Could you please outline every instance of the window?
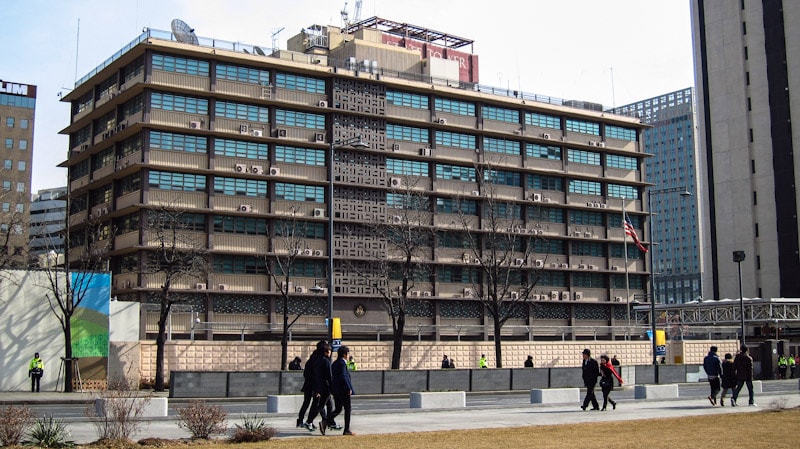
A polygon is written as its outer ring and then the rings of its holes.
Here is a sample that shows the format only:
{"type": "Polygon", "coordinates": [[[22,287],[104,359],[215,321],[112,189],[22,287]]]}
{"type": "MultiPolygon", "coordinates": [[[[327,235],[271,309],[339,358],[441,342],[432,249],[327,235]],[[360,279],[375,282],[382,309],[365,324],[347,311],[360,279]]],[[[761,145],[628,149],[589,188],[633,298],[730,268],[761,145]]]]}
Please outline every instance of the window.
{"type": "Polygon", "coordinates": [[[13,117],[7,117],[6,120],[6,126],[10,128],[13,128],[15,124],[15,118],[13,117]]]}
{"type": "Polygon", "coordinates": [[[459,115],[472,116],[476,115],[474,104],[455,100],[440,98],[434,98],[434,107],[436,111],[440,111],[459,115]]]}
{"type": "Polygon", "coordinates": [[[216,78],[226,80],[252,84],[267,85],[269,84],[269,71],[248,67],[234,65],[218,64],[216,67],[216,78]]]}
{"type": "Polygon", "coordinates": [[[439,145],[455,147],[473,150],[476,148],[476,137],[472,135],[441,131],[435,131],[435,143],[439,145]]]}
{"type": "Polygon", "coordinates": [[[482,109],[483,118],[486,119],[515,123],[520,123],[520,115],[519,111],[510,109],[496,107],[490,106],[484,106],[482,109]]]}
{"type": "Polygon", "coordinates": [[[181,73],[190,75],[209,76],[209,63],[205,61],[169,55],[154,54],[152,58],[152,66],[154,70],[161,70],[169,72],[181,73]]]}
{"type": "Polygon", "coordinates": [[[293,184],[283,183],[275,183],[275,195],[277,200],[296,201],[302,201],[323,203],[325,199],[325,188],[322,186],[313,186],[293,184]]]}
{"type": "Polygon", "coordinates": [[[223,156],[238,157],[266,160],[268,159],[268,145],[263,143],[224,139],[216,139],[214,142],[214,148],[215,154],[223,156]]]}
{"type": "Polygon", "coordinates": [[[13,167],[13,161],[9,159],[5,159],[7,160],[4,160],[4,169],[7,170],[11,170],[13,167]]]}
{"type": "Polygon", "coordinates": [[[561,118],[557,116],[548,115],[535,113],[529,113],[525,112],[525,124],[534,126],[539,127],[561,130],[561,118]]]}
{"type": "Polygon", "coordinates": [[[501,139],[497,139],[486,137],[484,137],[484,148],[486,151],[500,153],[516,155],[520,155],[520,143],[516,141],[501,139]]]}
{"type": "Polygon", "coordinates": [[[394,159],[390,158],[386,160],[387,171],[390,173],[395,174],[415,176],[420,176],[429,177],[429,164],[421,161],[394,159]]]}
{"type": "Polygon", "coordinates": [[[134,192],[140,190],[141,178],[140,173],[135,173],[120,180],[118,186],[119,194],[123,195],[134,192]]]}
{"type": "Polygon", "coordinates": [[[601,195],[601,184],[598,182],[583,180],[569,180],[569,193],[583,194],[588,195],[601,195]]]}
{"type": "Polygon", "coordinates": [[[290,126],[324,130],[325,126],[325,115],[308,113],[296,111],[277,109],[275,112],[276,120],[276,124],[290,126]]]}
{"type": "Polygon", "coordinates": [[[605,251],[603,243],[593,242],[572,242],[571,247],[570,253],[573,255],[584,256],[605,257],[605,251]]]}
{"type": "Polygon", "coordinates": [[[521,186],[521,177],[519,173],[499,170],[488,170],[484,172],[484,180],[496,185],[512,186],[517,187],[521,186]]]}
{"type": "Polygon", "coordinates": [[[215,115],[218,117],[222,117],[239,120],[245,120],[254,122],[267,123],[269,122],[269,113],[268,108],[252,105],[237,103],[218,101],[215,107],[215,115]]]}
{"type": "Polygon", "coordinates": [[[521,205],[517,204],[502,203],[498,203],[491,206],[491,213],[489,208],[484,208],[484,217],[492,217],[496,219],[504,219],[517,220],[522,218],[522,210],[521,205]]]}
{"type": "Polygon", "coordinates": [[[31,109],[35,109],[35,98],[25,97],[17,95],[0,94],[0,106],[10,106],[31,109]]]}
{"type": "Polygon", "coordinates": [[[537,207],[528,207],[528,219],[537,222],[560,223],[565,223],[565,210],[551,207],[543,207],[537,206],[537,207]]]}
{"type": "Polygon", "coordinates": [[[212,263],[212,270],[216,273],[241,274],[267,274],[264,258],[253,256],[227,255],[214,255],[212,263]]]}
{"type": "Polygon", "coordinates": [[[395,209],[407,210],[412,211],[424,212],[429,211],[428,198],[423,196],[405,194],[387,193],[386,197],[387,207],[395,209]]]}
{"type": "Polygon", "coordinates": [[[462,213],[466,215],[477,215],[477,202],[470,200],[447,198],[436,198],[436,212],[439,213],[455,214],[462,213]]]}
{"type": "Polygon", "coordinates": [[[0,210],[5,213],[11,212],[10,211],[10,203],[6,202],[4,202],[2,203],[2,207],[0,210]]]}
{"type": "Polygon", "coordinates": [[[566,276],[564,272],[552,271],[544,271],[540,270],[535,274],[538,278],[536,286],[566,287],[567,285],[566,276]]]}
{"type": "Polygon", "coordinates": [[[324,80],[286,73],[278,73],[276,76],[276,86],[282,88],[321,94],[325,94],[325,82],[324,80]]]}
{"type": "Polygon", "coordinates": [[[558,191],[563,191],[563,178],[540,175],[527,175],[527,187],[530,189],[558,191]]]}
{"type": "Polygon", "coordinates": [[[5,191],[10,191],[11,189],[11,181],[9,180],[3,180],[2,183],[2,189],[5,191]]]}
{"type": "Polygon", "coordinates": [[[399,140],[423,143],[429,143],[429,131],[426,129],[399,125],[387,124],[386,131],[386,138],[392,140],[399,140]]]}
{"type": "Polygon", "coordinates": [[[386,99],[387,103],[397,106],[410,107],[420,109],[429,109],[429,101],[428,96],[398,91],[387,90],[386,95],[386,99]]]}
{"type": "Polygon", "coordinates": [[[18,171],[22,171],[22,172],[26,171],[27,166],[26,168],[27,162],[25,161],[18,161],[18,171]]]}
{"type": "Polygon", "coordinates": [[[192,153],[207,153],[208,145],[206,137],[173,133],[154,131],[150,131],[149,137],[151,148],[166,150],[182,151],[192,153]]]}
{"type": "Polygon", "coordinates": [[[446,180],[456,180],[472,182],[476,182],[476,172],[474,168],[449,165],[437,164],[435,174],[437,179],[446,180]]]}
{"type": "Polygon", "coordinates": [[[223,177],[215,177],[214,182],[214,192],[226,195],[234,195],[265,198],[267,193],[267,182],[263,181],[223,177]]]}
{"type": "Polygon", "coordinates": [[[13,139],[11,138],[6,138],[5,141],[5,148],[8,149],[13,149],[14,143],[13,139]]]}
{"type": "Polygon", "coordinates": [[[23,129],[28,129],[29,125],[29,120],[27,119],[21,119],[20,122],[20,128],[23,129]]]}
{"type": "Polygon", "coordinates": [[[16,187],[16,191],[20,193],[24,193],[26,190],[26,184],[23,182],[17,182],[16,187]]]}
{"type": "Polygon", "coordinates": [[[628,287],[632,289],[641,290],[645,289],[645,276],[629,274],[626,284],[626,277],[623,273],[623,275],[612,275],[612,288],[622,289],[628,287]]]}
{"type": "Polygon", "coordinates": [[[447,283],[466,284],[471,285],[480,278],[480,273],[478,269],[473,267],[447,266],[442,266],[437,271],[437,281],[447,283]]]}
{"type": "Polygon", "coordinates": [[[214,215],[213,220],[214,232],[250,235],[267,235],[267,220],[262,218],[228,216],[214,215]]]}
{"type": "Polygon", "coordinates": [[[569,211],[570,219],[570,224],[578,225],[597,226],[604,226],[603,214],[599,212],[588,211],[574,210],[569,211]]]}
{"type": "Polygon", "coordinates": [[[632,199],[639,199],[639,189],[634,186],[623,185],[613,184],[608,184],[607,188],[609,197],[621,198],[632,199]]]}
{"type": "Polygon", "coordinates": [[[190,97],[156,92],[151,93],[151,108],[158,109],[198,114],[208,114],[208,100],[200,98],[190,97]]]}
{"type": "Polygon", "coordinates": [[[142,150],[142,135],[137,133],[133,136],[124,140],[119,144],[118,149],[118,156],[123,157],[133,154],[142,150]]]}
{"type": "Polygon", "coordinates": [[[190,191],[204,192],[206,188],[206,180],[205,176],[188,174],[189,173],[179,173],[155,171],[150,171],[148,185],[153,188],[165,190],[190,191]]]}
{"type": "Polygon", "coordinates": [[[274,222],[274,233],[276,237],[284,237],[292,235],[296,237],[312,239],[321,239],[325,238],[326,232],[326,223],[314,222],[306,222],[279,220],[274,222]]]}
{"type": "Polygon", "coordinates": [[[600,125],[597,123],[578,120],[572,119],[566,119],[566,131],[576,132],[595,135],[600,136],[600,125]]]}
{"type": "Polygon", "coordinates": [[[625,253],[624,249],[626,245],[628,251],[627,259],[642,259],[645,253],[640,250],[633,242],[629,242],[627,245],[623,244],[614,243],[610,244],[609,249],[609,256],[613,258],[625,258],[625,253]]]}
{"type": "Polygon", "coordinates": [[[562,152],[561,148],[554,146],[545,146],[536,144],[532,144],[528,143],[525,147],[526,155],[529,157],[557,160],[562,160],[562,152]]]}
{"type": "Polygon", "coordinates": [[[572,149],[568,149],[568,161],[577,163],[600,166],[600,153],[582,150],[572,149]]]}
{"type": "MultiPolygon", "coordinates": [[[[623,227],[622,222],[622,217],[620,213],[609,213],[608,216],[608,228],[617,228],[619,229],[623,227]]],[[[627,214],[628,219],[630,220],[635,229],[641,230],[643,227],[643,216],[627,214]]],[[[642,234],[641,232],[637,233],[641,236],[642,234]]]]}
{"type": "Polygon", "coordinates": [[[595,288],[607,288],[607,280],[606,276],[601,274],[595,273],[574,273],[572,276],[572,287],[595,288]]]}
{"type": "Polygon", "coordinates": [[[632,170],[638,170],[638,159],[636,158],[630,157],[611,154],[606,155],[606,161],[607,167],[612,168],[616,168],[632,170]]]}
{"type": "Polygon", "coordinates": [[[292,147],[277,145],[275,148],[275,158],[277,162],[292,163],[315,166],[325,166],[325,150],[292,147]]]}
{"type": "Polygon", "coordinates": [[[634,141],[636,140],[636,130],[634,129],[627,128],[610,125],[605,125],[605,137],[623,140],[634,141]]]}

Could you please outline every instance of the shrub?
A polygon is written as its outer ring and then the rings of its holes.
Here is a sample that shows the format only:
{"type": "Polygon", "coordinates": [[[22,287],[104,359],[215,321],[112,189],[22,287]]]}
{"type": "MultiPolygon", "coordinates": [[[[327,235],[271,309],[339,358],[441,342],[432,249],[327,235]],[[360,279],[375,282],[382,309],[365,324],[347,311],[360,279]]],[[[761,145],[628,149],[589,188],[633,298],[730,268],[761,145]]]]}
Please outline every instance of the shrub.
{"type": "Polygon", "coordinates": [[[18,446],[28,427],[33,423],[35,416],[31,410],[27,406],[19,407],[15,407],[12,405],[0,410],[0,444],[7,446],[18,446]]]}
{"type": "Polygon", "coordinates": [[[268,425],[265,419],[256,415],[244,415],[242,425],[236,424],[236,429],[230,441],[234,443],[240,443],[266,441],[270,439],[276,435],[276,429],[268,425]]]}
{"type": "Polygon", "coordinates": [[[130,388],[130,383],[125,377],[115,376],[108,381],[108,389],[100,394],[94,404],[90,404],[85,411],[85,415],[90,418],[98,433],[100,440],[128,440],[132,434],[141,429],[145,421],[137,419],[142,415],[150,400],[149,395],[143,397],[130,388]]]}
{"type": "Polygon", "coordinates": [[[191,401],[189,406],[183,407],[177,409],[179,417],[179,426],[185,428],[190,431],[193,439],[209,439],[211,434],[224,434],[227,430],[227,423],[226,425],[227,414],[221,407],[206,404],[202,401],[191,401]]]}
{"type": "Polygon", "coordinates": [[[56,419],[51,416],[46,416],[36,420],[33,427],[27,436],[30,438],[22,443],[26,445],[32,445],[47,448],[65,448],[75,446],[75,442],[68,439],[70,435],[67,429],[66,422],[60,419],[56,419]]]}

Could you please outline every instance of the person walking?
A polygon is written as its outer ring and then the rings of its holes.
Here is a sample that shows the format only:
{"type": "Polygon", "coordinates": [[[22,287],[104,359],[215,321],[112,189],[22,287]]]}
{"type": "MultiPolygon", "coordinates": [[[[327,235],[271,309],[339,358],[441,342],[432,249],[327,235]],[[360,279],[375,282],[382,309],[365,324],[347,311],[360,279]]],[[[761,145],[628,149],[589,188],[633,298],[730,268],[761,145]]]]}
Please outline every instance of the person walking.
{"type": "Polygon", "coordinates": [[[533,368],[534,366],[533,361],[533,357],[530,355],[528,355],[527,358],[524,363],[524,367],[527,368],[533,368]]]}
{"type": "Polygon", "coordinates": [[[582,365],[582,376],[587,392],[581,408],[585,411],[590,403],[592,404],[592,410],[600,410],[598,402],[596,398],[594,390],[597,382],[597,378],[600,376],[599,366],[597,361],[591,357],[591,351],[587,348],[582,351],[583,362],[582,365]]]}
{"type": "Polygon", "coordinates": [[[616,371],[613,365],[607,355],[603,354],[600,358],[600,364],[599,366],[601,374],[601,378],[599,383],[603,394],[603,404],[602,411],[606,411],[607,404],[611,402],[612,409],[616,410],[616,402],[610,399],[610,393],[613,389],[614,378],[615,376],[621,386],[623,382],[622,379],[616,371]]]}
{"type": "Polygon", "coordinates": [[[313,420],[316,416],[315,407],[312,407],[309,413],[308,420],[304,421],[306,411],[313,402],[314,371],[313,371],[317,358],[323,356],[324,345],[327,344],[327,340],[322,340],[317,343],[315,351],[311,355],[308,360],[303,371],[304,382],[301,390],[304,395],[304,399],[300,409],[297,421],[297,427],[304,427],[311,431],[316,430],[316,426],[313,424],[313,420]]]}
{"type": "Polygon", "coordinates": [[[717,404],[717,395],[720,390],[720,377],[722,374],[722,362],[717,354],[718,346],[711,346],[709,352],[705,358],[704,357],[703,365],[710,387],[710,394],[707,398],[713,407],[717,404]]]}
{"type": "Polygon", "coordinates": [[[737,406],[737,399],[742,388],[746,383],[749,393],[749,406],[756,406],[754,401],[753,380],[753,359],[748,353],[748,345],[742,345],[739,354],[737,354],[733,362],[736,375],[737,385],[734,391],[731,401],[731,406],[737,406]]]}
{"type": "Polygon", "coordinates": [[[332,379],[331,372],[331,360],[330,360],[332,349],[330,345],[326,342],[323,346],[323,356],[317,358],[314,363],[313,372],[313,381],[314,399],[313,406],[316,406],[316,412],[320,415],[321,419],[319,426],[320,431],[324,436],[330,424],[329,415],[326,408],[329,402],[331,394],[331,383],[332,379]]]}
{"type": "Polygon", "coordinates": [[[294,371],[298,371],[303,369],[301,365],[302,361],[300,357],[295,357],[292,362],[289,363],[288,368],[289,370],[294,371]]]}
{"type": "Polygon", "coordinates": [[[796,374],[797,365],[796,367],[797,362],[794,356],[794,354],[790,354],[790,356],[788,360],[790,370],[790,374],[791,378],[795,378],[795,372],[796,374]]]}
{"type": "Polygon", "coordinates": [[[451,368],[450,364],[450,360],[449,360],[447,355],[444,355],[441,364],[441,368],[443,369],[447,369],[451,368]]]}
{"type": "Polygon", "coordinates": [[[479,368],[488,368],[488,362],[486,357],[485,354],[481,354],[481,356],[479,360],[479,368]]]}
{"type": "Polygon", "coordinates": [[[732,395],[736,384],[736,380],[732,354],[726,352],[722,365],[721,387],[720,406],[724,406],[726,393],[730,390],[732,395]]]}
{"type": "Polygon", "coordinates": [[[344,428],[343,435],[356,435],[350,430],[351,414],[351,396],[355,394],[349,373],[350,369],[346,361],[350,349],[346,346],[341,346],[337,352],[337,359],[331,366],[332,379],[331,384],[331,390],[335,400],[336,406],[332,413],[328,415],[328,420],[332,420],[344,410],[344,428]]]}
{"type": "Polygon", "coordinates": [[[32,360],[30,361],[28,375],[31,379],[31,392],[40,392],[40,382],[43,375],[44,365],[43,361],[40,357],[40,353],[36,352],[32,360]]]}
{"type": "Polygon", "coordinates": [[[788,361],[784,355],[785,354],[781,353],[778,358],[778,367],[779,379],[786,379],[786,374],[788,366],[788,361]]]}
{"type": "MultiPolygon", "coordinates": [[[[621,378],[622,373],[621,370],[621,364],[616,355],[613,355],[611,359],[611,363],[614,368],[621,378]]],[[[621,386],[623,382],[620,380],[617,386],[621,386]]]]}

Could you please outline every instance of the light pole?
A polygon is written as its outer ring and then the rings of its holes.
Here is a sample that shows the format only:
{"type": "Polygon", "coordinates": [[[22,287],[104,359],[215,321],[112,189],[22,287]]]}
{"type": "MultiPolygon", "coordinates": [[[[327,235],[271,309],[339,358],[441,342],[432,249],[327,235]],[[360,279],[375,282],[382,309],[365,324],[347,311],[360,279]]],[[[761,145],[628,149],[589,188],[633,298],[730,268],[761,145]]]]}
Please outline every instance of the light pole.
{"type": "Polygon", "coordinates": [[[733,261],[738,264],[738,276],[739,288],[740,310],[740,321],[741,343],[742,345],[746,344],[745,331],[744,307],[743,304],[742,280],[741,271],[741,262],[745,260],[745,251],[739,250],[733,252],[733,261]]]}
{"type": "MultiPolygon", "coordinates": [[[[651,247],[650,253],[650,266],[651,270],[650,281],[650,316],[653,365],[656,365],[655,372],[655,382],[658,383],[657,355],[656,334],[656,310],[655,306],[656,296],[654,277],[655,277],[654,252],[651,247]]],[[[654,233],[652,205],[652,196],[655,195],[676,192],[680,192],[681,197],[689,197],[693,194],[683,187],[672,187],[674,188],[656,189],[658,190],[647,189],[649,218],[649,236],[652,248],[655,245],[653,232],[654,233]]]]}
{"type": "Polygon", "coordinates": [[[328,220],[327,257],[328,270],[327,277],[327,304],[328,338],[330,343],[333,344],[333,297],[334,275],[334,258],[333,254],[334,250],[334,164],[335,158],[334,154],[336,149],[344,147],[350,147],[360,149],[367,148],[368,144],[363,141],[361,135],[353,137],[331,142],[329,152],[327,164],[328,190],[326,197],[326,201],[328,220]]]}

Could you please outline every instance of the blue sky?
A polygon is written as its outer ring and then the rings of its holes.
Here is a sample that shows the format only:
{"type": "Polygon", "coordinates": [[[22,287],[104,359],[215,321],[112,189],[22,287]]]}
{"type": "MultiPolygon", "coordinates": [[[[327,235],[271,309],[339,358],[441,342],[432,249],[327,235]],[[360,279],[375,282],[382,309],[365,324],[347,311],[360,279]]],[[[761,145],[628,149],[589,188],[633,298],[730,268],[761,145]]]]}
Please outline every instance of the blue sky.
{"type": "MultiPolygon", "coordinates": [[[[480,56],[480,83],[546,95],[601,103],[606,107],[622,105],[694,85],[690,9],[690,0],[495,0],[491,1],[389,0],[363,0],[361,19],[377,16],[399,22],[405,22],[475,40],[473,51],[480,56]]],[[[283,27],[276,43],[284,49],[286,40],[311,24],[340,24],[345,0],[235,0],[127,0],[32,0],[24,1],[0,0],[0,14],[4,28],[0,41],[0,80],[38,85],[34,142],[33,191],[67,184],[65,172],[55,166],[67,156],[67,138],[57,133],[69,124],[69,106],[59,102],[58,93],[70,91],[76,78],[80,78],[139,35],[143,27],[169,31],[171,19],[179,17],[194,27],[198,35],[272,48],[272,34],[283,27]]],[[[355,0],[347,1],[351,16],[355,0]]]]}

